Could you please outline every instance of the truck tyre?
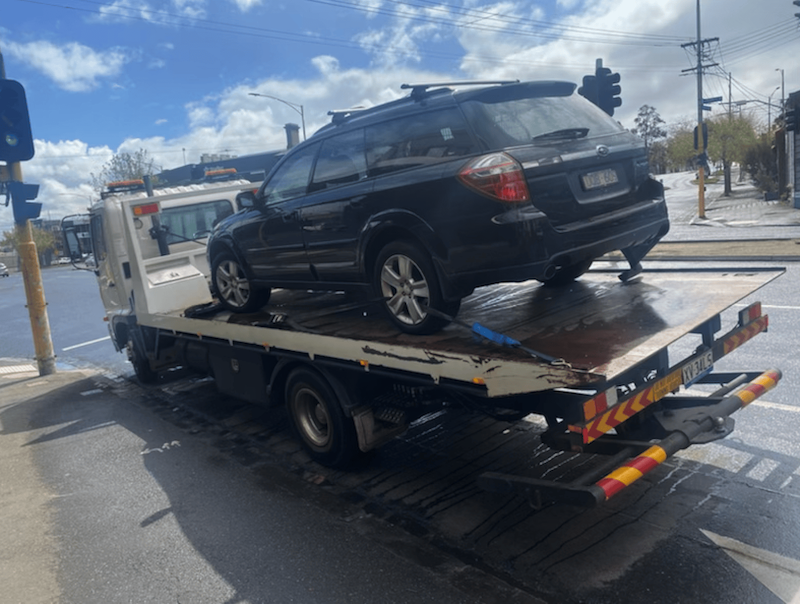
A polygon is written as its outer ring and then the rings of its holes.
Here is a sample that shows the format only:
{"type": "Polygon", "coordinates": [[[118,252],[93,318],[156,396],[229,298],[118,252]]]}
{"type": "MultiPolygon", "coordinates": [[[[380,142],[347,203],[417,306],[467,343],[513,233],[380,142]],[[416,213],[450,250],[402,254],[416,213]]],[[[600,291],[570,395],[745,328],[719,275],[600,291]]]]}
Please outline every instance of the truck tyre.
{"type": "Polygon", "coordinates": [[[449,319],[428,312],[429,307],[451,317],[457,314],[461,301],[444,301],[437,273],[431,259],[414,244],[404,241],[395,241],[385,246],[377,256],[373,278],[373,285],[377,295],[384,300],[384,308],[389,318],[401,331],[412,334],[429,334],[437,332],[449,323],[449,319]]]}
{"type": "Polygon", "coordinates": [[[270,295],[270,289],[255,289],[245,269],[233,253],[229,251],[223,251],[214,257],[211,269],[212,285],[221,304],[228,310],[238,313],[247,313],[257,311],[268,302],[270,295]]]}
{"type": "Polygon", "coordinates": [[[159,377],[158,373],[152,369],[145,353],[141,348],[133,339],[129,339],[126,345],[126,350],[128,358],[132,365],[136,376],[139,381],[144,384],[152,384],[157,382],[159,377]]]}
{"type": "Polygon", "coordinates": [[[353,464],[360,455],[354,421],[346,415],[339,400],[327,380],[319,373],[311,369],[303,367],[292,371],[286,382],[285,398],[288,412],[294,430],[313,459],[323,465],[335,468],[344,468],[353,464]]]}
{"type": "Polygon", "coordinates": [[[540,280],[545,286],[559,287],[568,285],[589,270],[593,263],[592,258],[575,264],[559,268],[551,278],[540,280]]]}

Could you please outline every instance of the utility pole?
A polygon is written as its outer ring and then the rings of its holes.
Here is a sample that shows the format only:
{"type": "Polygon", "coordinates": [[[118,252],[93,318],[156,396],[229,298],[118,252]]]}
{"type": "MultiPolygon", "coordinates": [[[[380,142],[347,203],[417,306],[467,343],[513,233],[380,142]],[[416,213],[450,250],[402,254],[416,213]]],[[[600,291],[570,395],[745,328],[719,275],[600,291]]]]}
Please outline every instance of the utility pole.
{"type": "Polygon", "coordinates": [[[682,47],[694,46],[696,51],[696,67],[684,71],[682,72],[696,71],[697,85],[697,124],[696,137],[697,143],[696,148],[700,153],[698,201],[698,214],[700,218],[705,218],[705,168],[707,164],[707,138],[704,123],[703,112],[705,108],[705,102],[703,96],[703,68],[715,66],[716,63],[703,65],[704,53],[704,45],[718,40],[718,38],[702,39],[701,32],[701,21],[700,0],[697,0],[696,5],[697,38],[695,42],[683,44],[682,47]]]}
{"type": "MultiPolygon", "coordinates": [[[[26,200],[35,198],[38,191],[38,185],[23,185],[22,171],[20,162],[3,156],[6,162],[0,178],[8,195],[12,198],[18,247],[36,358],[40,376],[56,373],[55,359],[37,250],[34,242],[29,216],[37,217],[40,204],[29,204],[26,200]]],[[[0,50],[0,82],[13,94],[19,90],[27,117],[27,108],[22,87],[17,83],[7,80],[2,52],[0,50]]],[[[4,135],[4,140],[11,142],[14,147],[27,141],[19,139],[17,132],[10,132],[4,135]]],[[[28,159],[33,155],[32,136],[30,142],[30,154],[21,158],[28,159]]],[[[12,149],[12,156],[16,149],[12,149]]]]}

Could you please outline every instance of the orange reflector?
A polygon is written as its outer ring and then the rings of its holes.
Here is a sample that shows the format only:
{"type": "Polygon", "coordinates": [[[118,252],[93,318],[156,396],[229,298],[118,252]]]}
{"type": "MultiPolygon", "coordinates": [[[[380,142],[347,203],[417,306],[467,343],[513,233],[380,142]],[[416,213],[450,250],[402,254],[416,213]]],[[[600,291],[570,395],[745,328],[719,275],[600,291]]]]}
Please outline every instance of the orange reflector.
{"type": "Polygon", "coordinates": [[[159,203],[150,203],[131,207],[134,215],[135,216],[140,216],[152,214],[159,212],[159,203]]]}
{"type": "Polygon", "coordinates": [[[485,381],[484,379],[479,377],[476,377],[472,380],[474,384],[481,385],[485,385],[485,381]]]}

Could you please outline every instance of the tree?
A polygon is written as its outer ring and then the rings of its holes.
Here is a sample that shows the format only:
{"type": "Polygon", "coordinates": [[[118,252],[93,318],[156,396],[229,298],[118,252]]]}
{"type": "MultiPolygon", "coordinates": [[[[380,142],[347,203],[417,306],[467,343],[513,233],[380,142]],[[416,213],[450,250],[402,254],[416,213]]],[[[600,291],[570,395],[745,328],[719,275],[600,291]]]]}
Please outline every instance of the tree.
{"type": "Polygon", "coordinates": [[[136,180],[161,171],[161,167],[157,166],[146,150],[141,149],[132,154],[127,152],[117,153],[104,165],[99,174],[91,173],[91,185],[98,193],[102,192],[107,183],[129,180],[136,180]]]}
{"type": "MultiPolygon", "coordinates": [[[[41,261],[45,256],[49,259],[56,248],[56,239],[53,233],[31,225],[31,230],[34,243],[42,265],[41,261]]],[[[12,248],[19,253],[19,230],[3,232],[0,248],[12,248]]]]}
{"type": "Polygon", "coordinates": [[[654,107],[647,105],[643,105],[639,110],[635,122],[636,126],[632,131],[643,139],[649,156],[652,147],[655,142],[666,137],[668,132],[661,126],[665,123],[654,107]]]}
{"type": "Polygon", "coordinates": [[[773,148],[773,141],[771,133],[763,133],[758,137],[756,141],[745,150],[745,155],[743,161],[744,167],[763,192],[776,192],[778,189],[778,175],[776,157],[773,148]]]}
{"type": "Polygon", "coordinates": [[[736,162],[743,163],[746,158],[746,150],[757,142],[756,134],[751,120],[743,116],[725,115],[708,121],[708,157],[714,161],[721,161],[723,165],[724,181],[724,196],[730,196],[732,192],[731,177],[731,165],[736,162]]]}
{"type": "Polygon", "coordinates": [[[670,132],[666,142],[668,162],[670,168],[676,170],[684,170],[691,169],[695,164],[695,159],[698,152],[694,149],[693,138],[693,125],[687,122],[674,125],[670,128],[670,132]]]}

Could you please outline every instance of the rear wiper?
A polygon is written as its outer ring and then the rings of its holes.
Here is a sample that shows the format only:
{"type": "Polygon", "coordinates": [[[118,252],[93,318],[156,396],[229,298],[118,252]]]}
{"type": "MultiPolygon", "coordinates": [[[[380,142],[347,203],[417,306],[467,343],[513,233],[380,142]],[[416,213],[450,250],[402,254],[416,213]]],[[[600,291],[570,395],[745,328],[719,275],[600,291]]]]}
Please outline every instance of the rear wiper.
{"type": "Polygon", "coordinates": [[[567,128],[553,131],[538,135],[532,138],[532,142],[543,140],[556,139],[576,139],[586,137],[589,132],[589,128],[581,127],[577,127],[575,128],[567,128]]]}

